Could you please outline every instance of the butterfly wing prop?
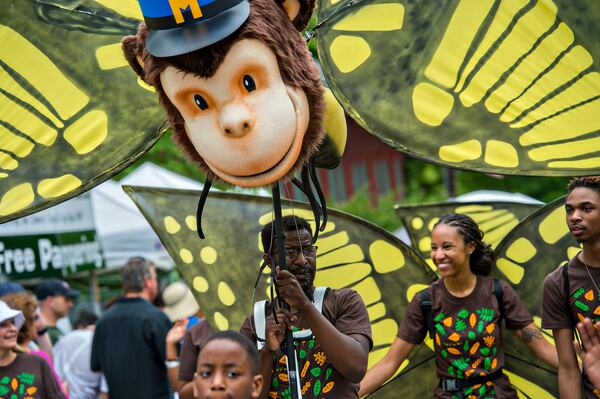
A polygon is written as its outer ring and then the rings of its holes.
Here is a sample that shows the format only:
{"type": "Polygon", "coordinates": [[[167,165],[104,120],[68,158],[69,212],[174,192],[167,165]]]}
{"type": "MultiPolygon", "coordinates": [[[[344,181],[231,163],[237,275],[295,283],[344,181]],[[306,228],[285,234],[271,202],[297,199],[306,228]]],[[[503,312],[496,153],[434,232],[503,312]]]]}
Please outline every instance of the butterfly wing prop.
{"type": "Polygon", "coordinates": [[[443,165],[491,173],[541,175],[595,174],[600,170],[600,122],[596,116],[600,109],[600,75],[598,71],[600,56],[600,27],[596,22],[600,16],[600,3],[557,0],[473,1],[469,0],[434,2],[364,0],[324,0],[319,2],[318,21],[315,31],[319,56],[327,81],[345,110],[367,130],[389,145],[412,156],[443,165]]]}
{"type": "MultiPolygon", "coordinates": [[[[542,293],[542,286],[545,276],[576,254],[580,249],[579,245],[569,232],[565,219],[564,196],[539,209],[521,221],[502,241],[496,249],[496,264],[497,276],[510,283],[523,301],[528,310],[534,317],[534,321],[539,328],[541,324],[540,314],[542,293]]],[[[525,379],[531,381],[535,381],[539,388],[556,393],[556,372],[543,363],[512,333],[507,332],[503,335],[506,340],[507,369],[525,379]]],[[[553,342],[551,332],[543,330],[543,337],[553,342]]],[[[536,394],[530,397],[541,397],[536,394]]]]}
{"type": "MultiPolygon", "coordinates": [[[[125,187],[127,191],[156,232],[174,260],[179,270],[190,286],[209,322],[216,330],[238,329],[247,315],[252,312],[252,303],[268,296],[268,273],[262,276],[254,297],[252,288],[256,280],[262,254],[259,238],[261,227],[273,219],[272,202],[268,198],[221,192],[211,193],[204,210],[203,227],[207,238],[203,240],[198,239],[195,215],[198,193],[194,191],[135,187],[125,187]]],[[[385,355],[398,330],[398,321],[402,319],[409,300],[435,278],[425,263],[417,254],[391,234],[363,220],[342,212],[330,210],[328,226],[319,236],[318,242],[316,286],[328,286],[334,288],[351,287],[361,295],[367,307],[373,330],[374,347],[369,356],[370,367],[385,355]]],[[[403,366],[400,377],[393,381],[395,395],[400,392],[430,395],[436,383],[431,360],[432,353],[424,344],[403,366]],[[419,384],[406,384],[403,375],[409,378],[418,374],[419,384]]],[[[285,201],[283,215],[294,214],[308,219],[314,229],[313,214],[308,204],[285,201]]],[[[387,388],[373,397],[389,398],[398,397],[391,394],[383,395],[387,388]]]]}
{"type": "Polygon", "coordinates": [[[484,240],[495,248],[504,237],[517,225],[519,221],[540,207],[538,205],[513,202],[440,202],[427,204],[410,204],[395,205],[396,212],[401,219],[411,240],[412,247],[416,249],[432,268],[436,269],[430,259],[431,232],[440,215],[460,213],[468,215],[478,223],[479,227],[484,233],[484,240]]]}
{"type": "Polygon", "coordinates": [[[9,0],[0,11],[0,144],[0,222],[8,221],[43,209],[82,193],[112,176],[136,160],[158,140],[164,131],[160,128],[164,119],[162,111],[156,104],[155,94],[140,84],[121,53],[120,39],[125,34],[135,32],[139,19],[136,13],[137,2],[133,0],[30,0],[9,0]]]}

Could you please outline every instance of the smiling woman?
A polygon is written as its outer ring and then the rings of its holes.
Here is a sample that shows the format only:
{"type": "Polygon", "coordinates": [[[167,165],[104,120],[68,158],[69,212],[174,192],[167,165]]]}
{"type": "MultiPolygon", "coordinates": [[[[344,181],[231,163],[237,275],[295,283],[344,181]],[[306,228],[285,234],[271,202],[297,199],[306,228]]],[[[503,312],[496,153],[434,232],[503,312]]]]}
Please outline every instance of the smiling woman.
{"type": "Polygon", "coordinates": [[[501,321],[520,338],[544,361],[554,367],[558,364],[555,350],[542,336],[519,297],[508,284],[490,277],[493,253],[491,247],[483,241],[483,233],[471,217],[462,214],[442,215],[433,228],[431,239],[431,259],[439,271],[441,278],[415,296],[409,306],[396,338],[385,357],[369,371],[361,383],[361,395],[372,392],[392,376],[416,346],[423,342],[428,332],[434,343],[437,373],[440,378],[439,386],[435,391],[435,398],[472,397],[476,398],[493,397],[500,399],[517,398],[517,393],[504,373],[504,354],[501,331],[501,321]]]}
{"type": "Polygon", "coordinates": [[[39,356],[16,352],[19,329],[23,326],[25,319],[21,311],[12,309],[3,301],[0,301],[0,374],[3,378],[0,382],[0,390],[4,397],[23,397],[24,392],[27,396],[61,399],[65,397],[60,390],[47,362],[39,356]]]}

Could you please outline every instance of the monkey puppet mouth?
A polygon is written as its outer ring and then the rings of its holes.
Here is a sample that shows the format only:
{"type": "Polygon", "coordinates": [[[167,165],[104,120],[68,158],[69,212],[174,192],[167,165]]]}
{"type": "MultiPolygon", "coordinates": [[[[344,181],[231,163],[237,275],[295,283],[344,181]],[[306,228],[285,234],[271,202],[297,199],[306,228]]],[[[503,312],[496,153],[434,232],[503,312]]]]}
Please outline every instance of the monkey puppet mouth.
{"type": "Polygon", "coordinates": [[[303,139],[309,124],[309,109],[307,97],[302,90],[287,87],[287,92],[293,106],[296,117],[296,126],[293,141],[285,154],[275,165],[264,171],[256,174],[245,176],[229,174],[221,170],[210,163],[206,162],[210,169],[223,180],[234,185],[242,187],[257,187],[270,185],[286,176],[295,165],[303,145],[303,139]]]}

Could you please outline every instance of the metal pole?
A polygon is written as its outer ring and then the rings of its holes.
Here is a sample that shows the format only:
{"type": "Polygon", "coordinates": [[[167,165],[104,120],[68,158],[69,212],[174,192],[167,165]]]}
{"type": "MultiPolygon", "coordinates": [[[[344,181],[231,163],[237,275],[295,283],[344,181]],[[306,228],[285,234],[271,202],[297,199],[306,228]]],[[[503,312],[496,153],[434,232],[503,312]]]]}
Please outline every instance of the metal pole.
{"type": "MultiPolygon", "coordinates": [[[[274,212],[275,214],[274,226],[276,243],[278,250],[279,266],[282,271],[286,268],[285,245],[284,246],[285,234],[283,229],[281,204],[279,182],[276,182],[273,186],[272,191],[274,212]]],[[[293,334],[291,330],[287,329],[286,328],[285,351],[287,358],[287,363],[289,382],[289,388],[291,399],[299,399],[299,394],[297,390],[298,386],[298,381],[297,366],[295,356],[293,334]]],[[[282,303],[283,308],[289,310],[289,305],[285,302],[282,303]]]]}

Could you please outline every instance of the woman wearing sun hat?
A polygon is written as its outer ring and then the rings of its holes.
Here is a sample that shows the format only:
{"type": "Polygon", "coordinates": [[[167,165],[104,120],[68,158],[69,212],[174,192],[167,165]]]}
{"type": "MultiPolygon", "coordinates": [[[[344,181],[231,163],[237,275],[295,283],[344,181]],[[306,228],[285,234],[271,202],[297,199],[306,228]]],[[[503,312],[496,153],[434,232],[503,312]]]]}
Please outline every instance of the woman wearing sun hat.
{"type": "Polygon", "coordinates": [[[24,397],[28,396],[45,399],[64,399],[50,368],[47,362],[39,356],[16,352],[18,333],[25,321],[22,311],[11,309],[4,301],[0,301],[0,394],[4,397],[24,397]]]}

